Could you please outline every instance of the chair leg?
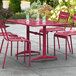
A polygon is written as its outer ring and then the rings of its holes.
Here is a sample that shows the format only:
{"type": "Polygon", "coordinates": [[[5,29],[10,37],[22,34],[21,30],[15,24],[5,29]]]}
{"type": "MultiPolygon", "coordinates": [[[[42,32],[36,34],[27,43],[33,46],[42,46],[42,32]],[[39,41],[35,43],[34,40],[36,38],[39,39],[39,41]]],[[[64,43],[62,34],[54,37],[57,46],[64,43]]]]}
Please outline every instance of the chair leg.
{"type": "Polygon", "coordinates": [[[41,50],[41,36],[39,34],[39,50],[41,50]]]}
{"type": "Polygon", "coordinates": [[[67,61],[67,39],[66,37],[65,44],[66,54],[65,52],[66,59],[67,61]]]}
{"type": "Polygon", "coordinates": [[[54,57],[55,55],[55,35],[54,37],[54,57]]]}
{"type": "Polygon", "coordinates": [[[17,40],[17,42],[17,61],[18,59],[18,47],[19,45],[17,40]]]}
{"type": "Polygon", "coordinates": [[[73,55],[73,51],[72,40],[71,35],[70,37],[71,47],[72,53],[73,55]]]}
{"type": "Polygon", "coordinates": [[[60,48],[59,38],[57,36],[58,44],[59,50],[60,48]]]}
{"type": "MultiPolygon", "coordinates": [[[[24,43],[24,52],[25,50],[25,41],[24,43]]],[[[25,61],[25,52],[24,54],[24,63],[25,61]]]]}
{"type": "Polygon", "coordinates": [[[9,42],[8,40],[6,50],[4,58],[3,64],[2,68],[4,68],[4,66],[6,58],[8,48],[9,42]]]}
{"type": "Polygon", "coordinates": [[[0,54],[1,52],[4,40],[3,38],[1,45],[0,54]]]}
{"type": "Polygon", "coordinates": [[[68,46],[70,51],[71,53],[71,50],[70,45],[68,40],[67,38],[68,46]]]}
{"type": "Polygon", "coordinates": [[[11,57],[12,55],[12,40],[11,42],[11,57]]]}
{"type": "Polygon", "coordinates": [[[47,34],[47,54],[48,52],[48,32],[47,34]]]}
{"type": "Polygon", "coordinates": [[[31,66],[31,42],[29,45],[29,66],[31,66]]]}

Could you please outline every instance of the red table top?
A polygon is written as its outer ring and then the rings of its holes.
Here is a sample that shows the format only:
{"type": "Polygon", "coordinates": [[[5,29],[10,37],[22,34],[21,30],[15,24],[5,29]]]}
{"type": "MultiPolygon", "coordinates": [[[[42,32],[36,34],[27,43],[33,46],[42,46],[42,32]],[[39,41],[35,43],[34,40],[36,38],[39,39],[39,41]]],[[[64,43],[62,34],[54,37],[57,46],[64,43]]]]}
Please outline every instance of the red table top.
{"type": "Polygon", "coordinates": [[[6,20],[7,22],[18,23],[16,24],[21,24],[33,27],[46,26],[57,26],[66,25],[70,25],[67,23],[58,22],[56,21],[46,20],[46,23],[42,23],[42,22],[41,18],[38,24],[36,21],[36,19],[30,19],[30,22],[28,23],[27,24],[26,19],[14,19],[12,20],[6,20]]]}

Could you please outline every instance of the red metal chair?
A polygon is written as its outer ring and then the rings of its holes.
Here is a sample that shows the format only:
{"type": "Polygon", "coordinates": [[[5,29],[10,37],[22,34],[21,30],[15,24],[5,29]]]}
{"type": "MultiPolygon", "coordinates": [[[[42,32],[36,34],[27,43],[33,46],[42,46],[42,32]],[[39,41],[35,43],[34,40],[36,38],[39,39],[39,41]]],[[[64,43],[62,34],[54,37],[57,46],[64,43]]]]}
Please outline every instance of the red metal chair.
{"type": "MultiPolygon", "coordinates": [[[[10,36],[17,36],[17,35],[10,32],[8,32],[6,33],[10,36]]],[[[3,38],[0,49],[0,54],[1,52],[4,40],[3,38]]],[[[11,57],[12,55],[12,40],[11,42],[11,57]]],[[[0,36],[3,36],[2,32],[0,32],[0,36]]]]}
{"type": "MultiPolygon", "coordinates": [[[[29,66],[31,66],[31,45],[30,41],[24,38],[25,37],[21,37],[10,35],[12,36],[8,35],[8,34],[5,27],[3,20],[0,20],[0,27],[5,40],[7,41],[7,44],[5,54],[2,68],[4,68],[4,66],[6,58],[8,47],[10,41],[12,41],[13,43],[13,41],[17,42],[17,60],[18,58],[18,47],[19,41],[22,42],[24,42],[24,50],[26,53],[25,48],[25,44],[28,43],[29,45],[29,66]]],[[[24,63],[25,61],[25,52],[24,54],[24,63]]]]}
{"type": "MultiPolygon", "coordinates": [[[[57,26],[53,28],[46,28],[47,40],[47,54],[48,52],[48,33],[50,32],[57,31],[55,32],[60,31],[65,31],[66,27],[67,26],[63,27],[59,27],[57,26]]],[[[62,20],[66,20],[65,21],[67,24],[68,20],[70,13],[64,12],[61,11],[58,18],[58,21],[62,20]]],[[[39,45],[41,51],[41,36],[39,34],[39,45]]],[[[59,39],[57,37],[58,41],[58,45],[60,49],[59,39]]],[[[38,32],[43,33],[43,29],[39,29],[41,30],[38,32]]]]}
{"type": "MultiPolygon", "coordinates": [[[[65,40],[66,44],[65,42],[66,52],[65,54],[66,58],[67,61],[67,43],[69,43],[68,38],[69,36],[70,38],[71,45],[71,49],[70,53],[71,51],[73,55],[73,51],[72,40],[71,36],[74,35],[76,35],[76,31],[74,30],[72,30],[72,26],[74,22],[75,20],[76,22],[76,14],[74,14],[72,21],[72,25],[70,26],[70,30],[68,31],[60,32],[56,32],[54,35],[54,57],[55,55],[55,37],[62,38],[64,38],[66,41],[65,40]]],[[[69,47],[70,47],[70,46],[69,45],[69,47]]]]}

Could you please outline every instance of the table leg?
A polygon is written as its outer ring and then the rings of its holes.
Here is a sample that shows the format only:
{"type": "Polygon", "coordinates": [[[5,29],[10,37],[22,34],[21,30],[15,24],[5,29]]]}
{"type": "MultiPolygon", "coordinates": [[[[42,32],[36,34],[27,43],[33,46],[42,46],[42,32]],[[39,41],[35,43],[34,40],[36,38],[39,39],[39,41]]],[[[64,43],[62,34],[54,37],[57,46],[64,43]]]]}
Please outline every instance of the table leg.
{"type": "Polygon", "coordinates": [[[46,27],[47,26],[43,27],[43,56],[47,55],[46,54],[46,27]]]}
{"type": "MultiPolygon", "coordinates": [[[[27,28],[26,34],[27,33],[26,37],[29,41],[30,39],[30,35],[29,31],[30,29],[28,25],[27,28]]],[[[27,50],[29,50],[29,44],[27,42],[27,50]]]]}
{"type": "MultiPolygon", "coordinates": [[[[27,37],[26,37],[29,41],[30,39],[30,35],[29,31],[30,29],[28,25],[27,27],[27,32],[26,30],[27,34],[27,37]]],[[[25,53],[28,53],[29,49],[29,44],[27,42],[27,52],[25,53]]],[[[31,51],[31,53],[39,53],[41,52],[35,51],[31,51]]]]}
{"type": "Polygon", "coordinates": [[[57,57],[51,56],[47,56],[46,53],[46,26],[44,26],[43,29],[43,56],[40,56],[36,58],[32,59],[32,61],[42,59],[57,59],[57,57]]]}
{"type": "MultiPolygon", "coordinates": [[[[29,44],[27,42],[27,51],[23,51],[18,53],[17,55],[16,53],[16,56],[22,54],[26,53],[24,52],[29,53],[29,44]]],[[[27,28],[26,33],[27,33],[26,36],[27,39],[30,40],[30,36],[29,29],[30,29],[28,25],[27,27],[26,30],[27,28]]],[[[39,51],[35,51],[31,50],[31,53],[41,53],[39,51]]]]}

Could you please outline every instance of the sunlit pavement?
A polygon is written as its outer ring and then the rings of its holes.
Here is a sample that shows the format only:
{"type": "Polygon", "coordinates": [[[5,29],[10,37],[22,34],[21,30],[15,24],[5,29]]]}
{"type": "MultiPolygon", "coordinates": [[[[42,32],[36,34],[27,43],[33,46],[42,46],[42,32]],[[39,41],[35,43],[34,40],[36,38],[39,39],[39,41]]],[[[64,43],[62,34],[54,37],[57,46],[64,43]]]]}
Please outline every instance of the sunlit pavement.
{"type": "MultiPolygon", "coordinates": [[[[6,44],[6,40],[4,43],[2,51],[0,57],[0,76],[76,76],[76,36],[74,36],[72,37],[73,41],[73,44],[74,52],[73,56],[72,53],[71,55],[68,48],[68,58],[66,61],[65,56],[65,41],[64,39],[60,39],[60,42],[61,48],[59,49],[56,41],[56,57],[59,59],[55,60],[51,59],[47,60],[40,60],[31,62],[31,67],[28,66],[28,56],[26,56],[26,63],[23,62],[23,55],[20,55],[18,60],[17,60],[15,55],[16,53],[16,42],[13,43],[13,54],[11,57],[10,52],[10,44],[9,47],[6,60],[5,67],[6,68],[2,69],[2,64],[4,57],[5,50],[6,44]]],[[[11,26],[7,28],[8,31],[18,34],[18,35],[26,37],[26,26],[21,25],[17,24],[8,24],[6,25],[11,26]]],[[[39,42],[38,40],[39,36],[31,34],[30,38],[32,45],[32,50],[35,50],[40,51],[39,48],[39,42]]],[[[49,52],[48,54],[52,56],[53,56],[53,34],[56,32],[50,32],[49,35],[49,52]]],[[[38,28],[34,27],[36,28],[30,28],[31,30],[36,31],[38,32],[40,28],[43,28],[41,27],[36,27],[38,28]]],[[[20,45],[19,51],[22,51],[23,50],[23,46],[21,42],[20,43],[19,47],[20,45]]],[[[38,54],[34,54],[33,56],[32,54],[32,58],[36,58],[34,57],[39,56],[38,54]]],[[[1,43],[2,38],[1,36],[0,41],[1,43]]],[[[42,54],[43,53],[39,54],[42,55],[42,54]]],[[[68,27],[67,30],[69,29],[68,27]]],[[[72,28],[75,29],[76,29],[76,28],[72,28]]],[[[42,50],[41,51],[42,53],[42,50]]]]}

